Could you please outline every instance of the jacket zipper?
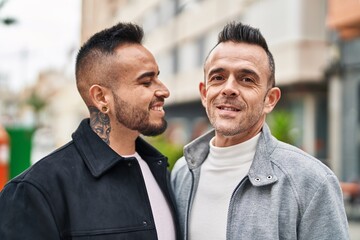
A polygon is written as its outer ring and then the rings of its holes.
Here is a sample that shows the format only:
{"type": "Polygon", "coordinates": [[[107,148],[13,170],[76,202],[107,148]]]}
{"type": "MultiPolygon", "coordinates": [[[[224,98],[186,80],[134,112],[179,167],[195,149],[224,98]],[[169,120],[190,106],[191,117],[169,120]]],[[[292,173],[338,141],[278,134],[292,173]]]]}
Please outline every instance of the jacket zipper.
{"type": "Polygon", "coordinates": [[[247,180],[249,179],[248,175],[241,180],[234,190],[231,196],[231,197],[228,210],[227,217],[226,235],[226,239],[229,240],[230,240],[230,235],[229,237],[230,231],[229,227],[230,223],[230,214],[232,207],[234,203],[233,199],[235,194],[240,188],[243,183],[247,180]]]}
{"type": "Polygon", "coordinates": [[[188,239],[189,220],[190,210],[192,202],[193,191],[195,182],[194,179],[195,179],[194,174],[192,170],[190,170],[191,175],[192,179],[191,187],[190,192],[190,194],[188,202],[188,206],[186,216],[186,223],[184,231],[185,239],[186,240],[188,239]]]}
{"type": "MultiPolygon", "coordinates": [[[[175,232],[175,239],[179,239],[180,238],[180,234],[177,226],[179,225],[179,220],[177,219],[177,215],[176,202],[174,198],[170,184],[170,181],[168,181],[167,176],[167,171],[168,171],[166,167],[164,168],[162,167],[163,180],[164,179],[165,179],[167,191],[167,193],[163,193],[171,209],[173,220],[175,232]]],[[[166,156],[165,158],[166,162],[168,159],[166,156]]]]}

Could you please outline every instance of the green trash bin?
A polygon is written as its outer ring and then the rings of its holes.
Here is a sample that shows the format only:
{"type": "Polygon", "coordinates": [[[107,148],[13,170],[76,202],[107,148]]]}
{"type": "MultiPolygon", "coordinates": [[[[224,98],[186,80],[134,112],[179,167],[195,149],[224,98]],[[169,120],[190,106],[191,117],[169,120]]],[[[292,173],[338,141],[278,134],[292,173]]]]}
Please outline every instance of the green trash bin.
{"type": "Polygon", "coordinates": [[[18,175],[25,170],[31,165],[31,159],[32,139],[35,129],[28,127],[7,127],[6,129],[9,135],[10,142],[9,163],[9,168],[10,172],[9,177],[11,179],[18,175]]]}

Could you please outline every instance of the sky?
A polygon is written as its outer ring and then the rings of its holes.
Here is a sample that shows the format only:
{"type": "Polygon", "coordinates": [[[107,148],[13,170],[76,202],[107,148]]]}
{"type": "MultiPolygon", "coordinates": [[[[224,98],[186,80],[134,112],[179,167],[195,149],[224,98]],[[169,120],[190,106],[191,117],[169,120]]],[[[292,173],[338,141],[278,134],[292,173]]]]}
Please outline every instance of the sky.
{"type": "Polygon", "coordinates": [[[37,78],[39,71],[49,69],[63,70],[73,63],[74,53],[79,47],[81,8],[81,0],[8,0],[4,6],[0,10],[0,18],[11,17],[17,20],[16,24],[9,26],[0,23],[0,86],[3,86],[6,82],[11,90],[18,91],[27,86],[31,85],[37,78]]]}

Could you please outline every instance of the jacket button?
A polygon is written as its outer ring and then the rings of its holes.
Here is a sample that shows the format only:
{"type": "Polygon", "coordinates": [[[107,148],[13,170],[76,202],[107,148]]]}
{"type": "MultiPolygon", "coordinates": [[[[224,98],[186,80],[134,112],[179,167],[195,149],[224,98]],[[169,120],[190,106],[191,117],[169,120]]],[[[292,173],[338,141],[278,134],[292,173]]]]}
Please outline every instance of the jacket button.
{"type": "Polygon", "coordinates": [[[156,163],[159,165],[163,164],[162,163],[162,160],[160,160],[156,163]]]}
{"type": "Polygon", "coordinates": [[[143,223],[144,226],[147,226],[147,221],[144,220],[143,223]]]}
{"type": "Polygon", "coordinates": [[[129,161],[127,165],[129,166],[127,167],[130,167],[132,166],[132,163],[130,162],[129,161]]]}

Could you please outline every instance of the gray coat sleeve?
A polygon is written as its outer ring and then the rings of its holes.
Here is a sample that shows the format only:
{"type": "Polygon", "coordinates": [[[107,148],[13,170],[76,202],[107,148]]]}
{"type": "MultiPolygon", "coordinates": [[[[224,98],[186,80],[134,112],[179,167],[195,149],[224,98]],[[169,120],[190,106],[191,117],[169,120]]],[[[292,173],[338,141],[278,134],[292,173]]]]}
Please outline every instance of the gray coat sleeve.
{"type": "Polygon", "coordinates": [[[25,240],[29,239],[46,240],[56,240],[60,239],[59,233],[51,210],[47,201],[43,194],[32,184],[25,182],[14,183],[16,182],[10,182],[2,191],[0,195],[0,239],[14,240],[19,239],[25,240]]]}
{"type": "Polygon", "coordinates": [[[331,173],[320,186],[308,205],[303,215],[298,228],[298,239],[308,240],[333,239],[345,240],[349,239],[348,230],[348,224],[347,219],[343,205],[343,199],[341,190],[337,178],[331,173]]]}

